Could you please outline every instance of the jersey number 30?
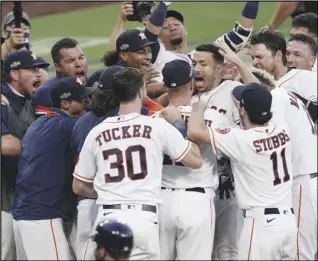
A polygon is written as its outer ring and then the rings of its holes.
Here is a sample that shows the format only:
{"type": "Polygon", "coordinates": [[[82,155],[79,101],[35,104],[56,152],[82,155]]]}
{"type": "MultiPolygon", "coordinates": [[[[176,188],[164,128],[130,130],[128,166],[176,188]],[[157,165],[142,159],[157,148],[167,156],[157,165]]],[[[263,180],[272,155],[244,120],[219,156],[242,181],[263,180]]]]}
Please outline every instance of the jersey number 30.
{"type": "Polygon", "coordinates": [[[124,152],[116,148],[108,150],[103,151],[104,160],[108,160],[110,156],[114,155],[116,158],[115,162],[110,163],[110,169],[117,169],[118,175],[112,177],[109,173],[105,174],[105,183],[111,183],[120,182],[127,176],[133,181],[143,179],[147,176],[148,173],[146,155],[146,151],[144,147],[140,145],[135,145],[127,148],[124,152]],[[134,166],[133,153],[138,153],[141,172],[139,173],[135,173],[134,166]],[[125,163],[124,160],[124,153],[125,155],[125,163]],[[124,165],[126,165],[126,171],[124,165]]]}

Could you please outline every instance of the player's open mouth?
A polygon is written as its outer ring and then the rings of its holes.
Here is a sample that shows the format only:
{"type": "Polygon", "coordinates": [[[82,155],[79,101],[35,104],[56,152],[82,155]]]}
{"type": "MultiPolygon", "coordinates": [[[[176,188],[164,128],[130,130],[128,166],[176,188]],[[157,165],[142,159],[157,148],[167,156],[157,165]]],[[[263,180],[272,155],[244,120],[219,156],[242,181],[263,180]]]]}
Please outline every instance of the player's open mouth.
{"type": "Polygon", "coordinates": [[[199,88],[201,87],[202,88],[204,84],[204,80],[203,77],[199,76],[195,77],[195,79],[196,87],[199,88]]]}
{"type": "Polygon", "coordinates": [[[34,88],[36,88],[36,89],[41,85],[41,81],[39,80],[35,81],[33,84],[34,88]]]}

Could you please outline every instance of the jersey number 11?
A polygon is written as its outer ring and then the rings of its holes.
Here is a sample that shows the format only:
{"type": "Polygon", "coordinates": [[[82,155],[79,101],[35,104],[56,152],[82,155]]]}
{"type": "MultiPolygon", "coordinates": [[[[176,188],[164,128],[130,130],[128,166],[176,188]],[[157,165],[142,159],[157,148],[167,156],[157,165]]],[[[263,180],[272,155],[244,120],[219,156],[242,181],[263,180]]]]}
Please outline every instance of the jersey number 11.
{"type": "MultiPolygon", "coordinates": [[[[271,154],[270,158],[272,162],[274,176],[275,178],[273,182],[274,187],[275,186],[279,184],[281,184],[281,178],[279,177],[278,168],[278,164],[277,153],[276,151],[271,154]]],[[[280,154],[281,154],[282,161],[283,165],[284,175],[283,181],[286,182],[290,180],[290,178],[287,167],[285,153],[285,148],[283,148],[280,154]]]]}

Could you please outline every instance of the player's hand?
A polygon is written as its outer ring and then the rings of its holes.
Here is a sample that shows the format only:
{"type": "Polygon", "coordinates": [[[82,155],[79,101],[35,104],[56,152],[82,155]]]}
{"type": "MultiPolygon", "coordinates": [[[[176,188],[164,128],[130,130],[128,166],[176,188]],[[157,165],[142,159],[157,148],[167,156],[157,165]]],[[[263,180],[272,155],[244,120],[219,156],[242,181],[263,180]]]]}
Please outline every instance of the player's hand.
{"type": "Polygon", "coordinates": [[[219,53],[228,61],[233,64],[238,65],[242,62],[239,57],[235,54],[225,42],[223,38],[218,38],[213,44],[219,48],[219,53]]]}
{"type": "Polygon", "coordinates": [[[127,16],[132,15],[133,15],[134,11],[133,5],[132,5],[131,1],[127,1],[125,2],[121,5],[120,12],[120,17],[122,21],[126,21],[127,20],[127,16]]]}
{"type": "Polygon", "coordinates": [[[153,68],[148,68],[144,67],[142,70],[144,74],[144,79],[146,86],[149,84],[153,83],[157,83],[156,78],[160,76],[160,73],[153,68]]]}
{"type": "Polygon", "coordinates": [[[260,30],[260,31],[265,30],[269,30],[274,31],[274,30],[271,26],[270,24],[267,24],[263,26],[260,30]]]}
{"type": "Polygon", "coordinates": [[[170,123],[172,123],[179,119],[183,119],[182,118],[181,114],[178,108],[173,106],[169,106],[165,108],[160,112],[160,117],[163,118],[170,123]]]}
{"type": "Polygon", "coordinates": [[[10,50],[13,49],[17,49],[18,46],[24,44],[25,42],[24,34],[22,29],[20,28],[13,28],[11,32],[10,36],[6,41],[7,46],[10,50]]]}

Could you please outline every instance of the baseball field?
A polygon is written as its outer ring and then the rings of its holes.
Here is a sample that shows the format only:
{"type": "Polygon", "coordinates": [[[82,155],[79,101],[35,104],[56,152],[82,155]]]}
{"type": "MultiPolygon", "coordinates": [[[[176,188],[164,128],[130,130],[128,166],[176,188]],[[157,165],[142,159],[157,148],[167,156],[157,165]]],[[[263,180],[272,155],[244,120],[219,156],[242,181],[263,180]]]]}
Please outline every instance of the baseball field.
{"type": "MultiPolygon", "coordinates": [[[[32,50],[38,55],[41,55],[51,63],[50,50],[55,41],[64,37],[73,37],[79,41],[89,61],[89,71],[92,72],[97,69],[102,67],[100,59],[107,48],[107,43],[119,13],[120,2],[97,7],[81,9],[76,11],[32,18],[32,27],[31,42],[33,46],[32,50]]],[[[184,16],[185,20],[185,24],[188,30],[188,40],[192,49],[196,44],[209,42],[231,29],[240,13],[244,2],[173,2],[170,8],[180,11],[184,16]]],[[[260,29],[263,25],[269,22],[277,3],[273,2],[261,2],[259,12],[256,23],[256,30],[260,29]]],[[[290,24],[290,19],[281,26],[280,31],[288,36],[290,24]]],[[[134,22],[126,22],[126,29],[135,28],[142,25],[134,22]]],[[[54,69],[52,65],[50,68],[50,75],[54,74],[54,69]]]]}

